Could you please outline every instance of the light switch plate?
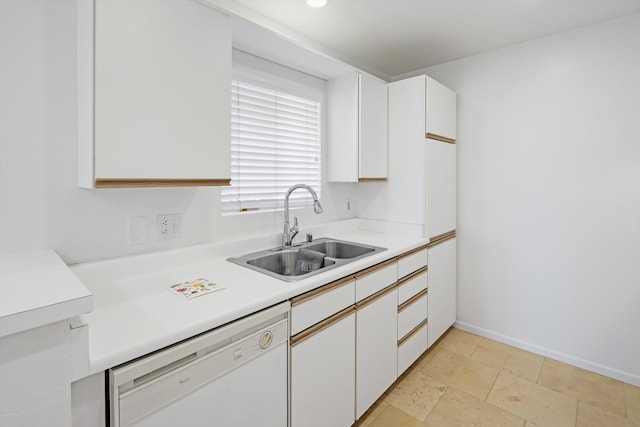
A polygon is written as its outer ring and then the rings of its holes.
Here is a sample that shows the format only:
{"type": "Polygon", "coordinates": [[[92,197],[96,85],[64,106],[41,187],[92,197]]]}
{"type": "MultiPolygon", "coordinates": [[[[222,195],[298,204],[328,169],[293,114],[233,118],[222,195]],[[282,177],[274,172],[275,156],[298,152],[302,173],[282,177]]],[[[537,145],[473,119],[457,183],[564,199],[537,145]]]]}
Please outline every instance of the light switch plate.
{"type": "Polygon", "coordinates": [[[146,216],[141,216],[137,217],[131,217],[127,218],[127,241],[129,245],[140,244],[146,243],[148,240],[148,220],[146,216]]]}

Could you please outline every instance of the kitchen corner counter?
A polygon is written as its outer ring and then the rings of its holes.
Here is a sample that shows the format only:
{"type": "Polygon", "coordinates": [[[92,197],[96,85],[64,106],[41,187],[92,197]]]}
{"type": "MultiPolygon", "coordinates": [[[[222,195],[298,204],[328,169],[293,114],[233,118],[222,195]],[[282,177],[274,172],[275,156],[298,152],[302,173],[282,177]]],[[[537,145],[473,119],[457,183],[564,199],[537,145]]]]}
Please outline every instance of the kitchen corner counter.
{"type": "Polygon", "coordinates": [[[90,292],[53,250],[33,252],[7,255],[0,255],[0,292],[2,296],[0,300],[0,338],[13,334],[75,317],[92,311],[92,296],[90,292]]]}
{"type": "Polygon", "coordinates": [[[272,247],[264,240],[247,241],[243,243],[213,244],[96,262],[73,265],[71,269],[94,295],[94,310],[83,317],[88,326],[89,362],[89,375],[102,371],[233,321],[391,258],[427,243],[428,239],[349,229],[340,226],[334,230],[324,228],[321,235],[316,231],[317,237],[329,237],[388,248],[381,252],[297,282],[288,283],[227,261],[228,257],[272,247]],[[208,279],[223,289],[188,300],[174,294],[169,289],[172,285],[195,280],[200,278],[208,279]]]}

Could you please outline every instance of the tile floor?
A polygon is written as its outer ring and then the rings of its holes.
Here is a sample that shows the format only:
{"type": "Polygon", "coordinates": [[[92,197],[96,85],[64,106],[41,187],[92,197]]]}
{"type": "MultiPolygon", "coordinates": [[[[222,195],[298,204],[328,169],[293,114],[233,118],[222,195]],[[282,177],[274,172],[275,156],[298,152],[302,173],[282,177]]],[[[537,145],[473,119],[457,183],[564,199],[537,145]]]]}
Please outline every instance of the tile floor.
{"type": "Polygon", "coordinates": [[[439,342],[416,362],[378,401],[355,425],[359,427],[439,427],[462,426],[495,427],[508,426],[531,427],[562,426],[581,427],[619,427],[640,426],[640,388],[485,338],[452,328],[439,342]]]}

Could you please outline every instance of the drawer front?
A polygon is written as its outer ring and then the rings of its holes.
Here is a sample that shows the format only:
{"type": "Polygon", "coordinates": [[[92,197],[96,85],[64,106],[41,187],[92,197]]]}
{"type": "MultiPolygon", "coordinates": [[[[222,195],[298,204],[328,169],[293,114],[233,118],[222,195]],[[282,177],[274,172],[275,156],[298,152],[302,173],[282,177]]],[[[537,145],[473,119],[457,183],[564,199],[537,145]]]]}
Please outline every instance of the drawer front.
{"type": "Polygon", "coordinates": [[[410,337],[403,342],[398,347],[398,376],[402,375],[426,350],[428,345],[427,325],[425,324],[420,328],[410,337]]]}
{"type": "Polygon", "coordinates": [[[420,272],[416,272],[414,276],[410,276],[401,282],[399,282],[398,295],[398,305],[400,305],[428,287],[428,273],[426,269],[424,269],[420,272]]]}
{"type": "Polygon", "coordinates": [[[380,264],[364,271],[360,273],[356,274],[356,302],[360,301],[387,287],[392,284],[396,283],[397,279],[397,263],[394,261],[393,261],[380,264]]]}
{"type": "Polygon", "coordinates": [[[428,296],[425,292],[422,296],[406,305],[399,308],[398,319],[398,339],[402,339],[422,322],[427,319],[428,303],[428,296]]]}
{"type": "Polygon", "coordinates": [[[354,304],[355,300],[355,281],[352,277],[348,279],[334,282],[296,298],[292,299],[291,318],[291,336],[307,328],[354,304]],[[324,290],[331,287],[334,287],[327,291],[324,290]]]}
{"type": "Polygon", "coordinates": [[[401,256],[398,261],[398,278],[404,277],[428,265],[428,257],[427,248],[426,248],[414,252],[407,255],[401,256]]]}

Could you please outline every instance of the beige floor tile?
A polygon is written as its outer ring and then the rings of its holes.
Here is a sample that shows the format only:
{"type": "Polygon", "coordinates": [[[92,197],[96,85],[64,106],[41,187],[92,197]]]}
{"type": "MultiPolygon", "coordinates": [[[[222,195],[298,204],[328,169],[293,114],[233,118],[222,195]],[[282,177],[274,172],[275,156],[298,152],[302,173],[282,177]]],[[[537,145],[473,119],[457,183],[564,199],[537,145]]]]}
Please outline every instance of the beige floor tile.
{"type": "Polygon", "coordinates": [[[357,422],[354,426],[361,427],[371,427],[376,417],[389,405],[384,401],[378,401],[375,405],[366,412],[357,422]]]}
{"type": "Polygon", "coordinates": [[[613,415],[598,408],[588,403],[579,400],[578,405],[577,420],[576,427],[631,427],[638,424],[633,424],[626,418],[613,415]]]}
{"type": "Polygon", "coordinates": [[[417,360],[415,364],[413,365],[413,369],[421,370],[435,355],[438,351],[437,348],[432,348],[429,350],[421,356],[421,358],[417,360]]]}
{"type": "Polygon", "coordinates": [[[529,420],[541,426],[567,426],[574,427],[576,420],[577,400],[502,370],[486,401],[524,419],[529,420]]]}
{"type": "Polygon", "coordinates": [[[400,410],[391,405],[387,405],[382,410],[372,421],[367,427],[424,427],[424,424],[400,410]]]}
{"type": "Polygon", "coordinates": [[[625,397],[626,415],[629,420],[640,426],[640,388],[626,383],[623,386],[625,397]]]}
{"type": "Polygon", "coordinates": [[[424,423],[431,427],[464,427],[468,426],[483,427],[523,427],[525,420],[487,403],[482,400],[454,388],[449,388],[424,423]]]}
{"type": "Polygon", "coordinates": [[[526,421],[525,423],[525,427],[539,427],[538,425],[530,421],[526,421]]]}
{"type": "Polygon", "coordinates": [[[422,422],[432,410],[447,389],[446,385],[429,377],[418,370],[412,370],[409,374],[400,381],[386,397],[385,401],[415,418],[422,422]]]}
{"type": "Polygon", "coordinates": [[[454,328],[452,328],[441,341],[437,344],[437,348],[449,350],[466,356],[470,356],[483,339],[482,337],[454,328]]]}
{"type": "Polygon", "coordinates": [[[472,395],[484,400],[488,394],[499,373],[499,370],[451,351],[440,348],[437,353],[425,366],[421,372],[430,377],[447,385],[455,387],[472,395]]]}
{"type": "Polygon", "coordinates": [[[482,362],[492,367],[504,369],[513,374],[527,379],[533,382],[537,382],[544,359],[544,357],[507,345],[485,338],[480,343],[472,355],[471,358],[482,362]]]}
{"type": "Polygon", "coordinates": [[[538,382],[541,385],[590,404],[614,415],[625,416],[624,397],[624,391],[622,382],[551,359],[545,359],[538,382]]]}

